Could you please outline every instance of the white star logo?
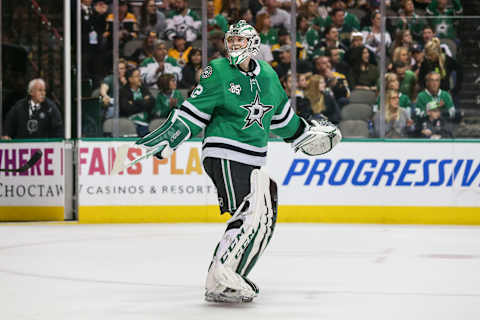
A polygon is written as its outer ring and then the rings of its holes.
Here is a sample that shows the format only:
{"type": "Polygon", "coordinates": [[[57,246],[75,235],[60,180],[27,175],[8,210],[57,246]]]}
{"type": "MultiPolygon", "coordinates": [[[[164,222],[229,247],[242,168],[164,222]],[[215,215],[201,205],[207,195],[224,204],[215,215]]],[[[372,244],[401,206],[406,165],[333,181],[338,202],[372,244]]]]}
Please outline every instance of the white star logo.
{"type": "Polygon", "coordinates": [[[250,104],[240,106],[248,111],[248,114],[245,120],[246,123],[242,129],[246,129],[256,123],[263,129],[264,129],[262,121],[265,114],[272,110],[273,106],[261,104],[259,95],[257,90],[255,100],[250,104]]]}

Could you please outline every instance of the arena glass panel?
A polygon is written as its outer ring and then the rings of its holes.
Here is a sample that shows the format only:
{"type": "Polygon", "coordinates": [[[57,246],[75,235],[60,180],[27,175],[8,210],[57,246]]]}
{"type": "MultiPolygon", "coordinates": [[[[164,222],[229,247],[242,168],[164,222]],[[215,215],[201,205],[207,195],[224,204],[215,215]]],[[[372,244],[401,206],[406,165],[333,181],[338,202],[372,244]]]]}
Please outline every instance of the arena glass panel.
{"type": "Polygon", "coordinates": [[[1,60],[2,64],[1,71],[1,136],[5,139],[12,139],[63,138],[65,134],[64,114],[66,109],[65,105],[64,74],[64,2],[59,0],[39,3],[35,1],[30,2],[7,0],[2,2],[0,9],[2,16],[1,22],[2,36],[1,60]],[[44,86],[47,99],[43,100],[45,94],[39,93],[38,97],[32,92],[37,92],[44,86]],[[40,79],[44,80],[44,85],[37,81],[30,83],[33,79],[40,79]],[[37,101],[31,107],[26,105],[35,100],[37,101]]]}
{"type": "MultiPolygon", "coordinates": [[[[478,107],[480,103],[480,60],[478,40],[480,35],[478,27],[479,17],[467,16],[453,16],[418,15],[413,18],[407,18],[403,16],[395,16],[390,11],[385,24],[387,33],[385,37],[391,40],[385,51],[385,71],[380,77],[384,82],[384,89],[373,108],[375,114],[373,118],[373,136],[395,139],[478,139],[480,135],[480,115],[478,107]],[[384,131],[378,130],[377,123],[384,120],[384,131]],[[391,102],[395,99],[397,89],[400,93],[398,101],[391,102]],[[395,112],[395,103],[399,105],[400,114],[395,112]],[[401,121],[406,113],[408,121],[401,121]]],[[[379,35],[375,36],[370,30],[363,33],[365,46],[374,50],[380,46],[378,42],[379,35]]]]}

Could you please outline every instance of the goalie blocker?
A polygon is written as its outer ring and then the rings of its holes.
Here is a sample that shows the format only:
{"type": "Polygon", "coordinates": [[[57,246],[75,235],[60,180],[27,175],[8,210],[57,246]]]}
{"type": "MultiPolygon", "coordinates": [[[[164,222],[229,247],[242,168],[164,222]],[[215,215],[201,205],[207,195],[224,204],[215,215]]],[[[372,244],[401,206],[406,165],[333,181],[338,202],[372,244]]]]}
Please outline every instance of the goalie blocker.
{"type": "Polygon", "coordinates": [[[191,134],[190,128],[185,123],[178,115],[178,110],[174,110],[160,127],[135,142],[135,146],[140,146],[143,150],[142,155],[132,161],[128,161],[127,156],[129,145],[124,145],[119,148],[117,155],[110,174],[115,175],[127,168],[154,155],[160,159],[168,158],[178,147],[181,143],[190,138],[191,134]]]}

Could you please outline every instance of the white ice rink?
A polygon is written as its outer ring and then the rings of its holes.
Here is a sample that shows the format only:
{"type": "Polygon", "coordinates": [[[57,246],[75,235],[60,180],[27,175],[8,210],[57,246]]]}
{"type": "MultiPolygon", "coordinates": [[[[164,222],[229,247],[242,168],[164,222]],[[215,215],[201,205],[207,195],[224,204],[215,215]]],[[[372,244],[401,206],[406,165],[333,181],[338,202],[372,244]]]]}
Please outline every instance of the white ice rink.
{"type": "Polygon", "coordinates": [[[360,225],[314,224],[279,224],[271,244],[250,275],[260,288],[260,295],[253,303],[242,305],[223,305],[206,303],[203,299],[203,284],[212,251],[225,226],[221,224],[188,224],[86,225],[72,224],[0,224],[0,320],[37,320],[208,319],[345,319],[454,320],[480,319],[480,227],[360,225]]]}

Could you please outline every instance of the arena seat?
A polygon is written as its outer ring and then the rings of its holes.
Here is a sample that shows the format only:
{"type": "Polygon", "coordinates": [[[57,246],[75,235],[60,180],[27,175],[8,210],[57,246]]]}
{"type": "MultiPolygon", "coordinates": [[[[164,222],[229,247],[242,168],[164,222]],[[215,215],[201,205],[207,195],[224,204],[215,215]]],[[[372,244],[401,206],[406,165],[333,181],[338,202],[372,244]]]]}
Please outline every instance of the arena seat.
{"type": "Polygon", "coordinates": [[[349,96],[350,102],[350,103],[363,104],[373,105],[376,101],[376,96],[375,92],[368,90],[356,89],[351,92],[350,98],[349,96]]]}
{"type": "Polygon", "coordinates": [[[367,121],[371,119],[373,115],[373,111],[371,106],[366,104],[360,104],[350,103],[342,108],[341,113],[341,119],[344,120],[362,120],[366,122],[367,121]]]}
{"type": "Polygon", "coordinates": [[[339,127],[341,131],[343,137],[348,138],[368,138],[369,136],[368,125],[366,121],[360,120],[344,120],[339,123],[339,127]]]}
{"type": "MultiPolygon", "coordinates": [[[[119,136],[122,137],[136,137],[137,135],[135,124],[130,120],[127,118],[118,118],[119,136]]],[[[103,131],[105,136],[113,136],[113,132],[114,124],[115,119],[108,119],[104,121],[103,126],[103,131]]]]}

